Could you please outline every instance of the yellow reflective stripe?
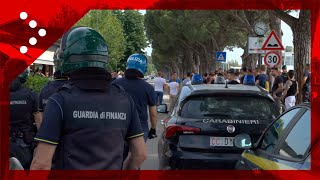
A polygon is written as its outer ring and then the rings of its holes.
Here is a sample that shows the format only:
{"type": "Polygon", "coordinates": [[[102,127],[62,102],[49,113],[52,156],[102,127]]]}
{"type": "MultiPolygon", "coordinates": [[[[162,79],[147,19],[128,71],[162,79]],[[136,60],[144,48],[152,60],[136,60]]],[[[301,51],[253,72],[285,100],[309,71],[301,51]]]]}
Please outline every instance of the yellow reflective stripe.
{"type": "Polygon", "coordinates": [[[39,141],[44,142],[55,145],[56,145],[59,143],[51,141],[38,138],[34,138],[34,139],[39,141]]]}
{"type": "Polygon", "coordinates": [[[251,154],[245,153],[244,154],[243,152],[242,157],[245,158],[262,169],[265,170],[298,170],[294,168],[280,163],[276,162],[260,157],[251,154]]]}
{"type": "Polygon", "coordinates": [[[140,133],[142,134],[139,134],[127,137],[127,139],[131,139],[136,137],[144,135],[144,133],[140,133]]]}

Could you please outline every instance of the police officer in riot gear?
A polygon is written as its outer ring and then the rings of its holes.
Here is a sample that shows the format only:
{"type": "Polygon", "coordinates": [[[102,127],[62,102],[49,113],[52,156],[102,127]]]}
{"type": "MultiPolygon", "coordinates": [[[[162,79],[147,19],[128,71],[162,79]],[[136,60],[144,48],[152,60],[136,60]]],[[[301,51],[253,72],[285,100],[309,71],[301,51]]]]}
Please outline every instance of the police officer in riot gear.
{"type": "Polygon", "coordinates": [[[142,79],[147,71],[147,67],[148,61],[146,56],[142,54],[133,54],[128,58],[127,63],[127,67],[125,73],[125,78],[115,79],[114,83],[119,85],[123,87],[133,99],[137,108],[142,128],[145,134],[144,136],[146,142],[148,138],[151,139],[156,137],[157,114],[156,107],[156,98],[155,92],[153,86],[148,83],[142,79]],[[148,107],[149,111],[151,127],[149,131],[148,118],[148,107]]]}
{"type": "Polygon", "coordinates": [[[201,74],[194,74],[192,77],[191,84],[194,85],[198,85],[203,84],[203,78],[201,74]]]}
{"type": "Polygon", "coordinates": [[[65,85],[49,98],[43,116],[43,120],[38,133],[35,139],[39,142],[35,156],[32,162],[31,169],[48,169],[103,170],[138,169],[147,156],[145,144],[143,138],[143,133],[135,106],[132,100],[121,87],[113,84],[111,75],[106,69],[108,62],[108,48],[106,42],[100,34],[91,28],[85,27],[79,27],[69,30],[62,38],[60,48],[61,72],[69,75],[70,79],[70,83],[65,85]],[[124,143],[126,139],[129,143],[131,153],[126,160],[122,168],[123,159],[124,143]]]}
{"type": "Polygon", "coordinates": [[[54,80],[49,82],[42,88],[40,93],[39,96],[39,111],[42,117],[45,107],[49,97],[55,93],[61,87],[69,82],[68,79],[67,75],[66,75],[63,73],[61,73],[61,61],[59,57],[56,57],[61,54],[59,53],[60,49],[57,49],[57,50],[54,55],[53,60],[54,58],[54,62],[56,69],[56,70],[54,74],[54,80]]]}
{"type": "Polygon", "coordinates": [[[34,123],[39,124],[39,120],[38,105],[37,96],[35,92],[23,86],[27,79],[29,75],[29,69],[26,69],[23,73],[18,76],[10,85],[10,157],[14,157],[18,159],[22,165],[24,169],[29,169],[32,158],[34,146],[33,145],[33,139],[36,133],[37,129],[34,123]]]}

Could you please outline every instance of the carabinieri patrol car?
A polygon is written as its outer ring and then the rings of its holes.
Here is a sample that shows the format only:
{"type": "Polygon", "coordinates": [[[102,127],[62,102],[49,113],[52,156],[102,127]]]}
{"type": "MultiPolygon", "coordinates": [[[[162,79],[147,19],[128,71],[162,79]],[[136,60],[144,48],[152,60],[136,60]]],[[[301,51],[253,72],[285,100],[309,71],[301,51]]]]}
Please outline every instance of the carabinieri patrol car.
{"type": "MultiPolygon", "coordinates": [[[[279,114],[276,108],[276,105],[269,93],[259,86],[245,85],[240,84],[236,85],[231,84],[227,86],[224,84],[203,84],[201,85],[193,85],[183,86],[174,103],[168,117],[163,120],[164,130],[159,140],[158,150],[159,154],[159,167],[164,170],[169,169],[234,169],[235,165],[240,158],[243,150],[235,147],[233,143],[234,137],[239,134],[244,133],[250,134],[253,139],[253,143],[257,141],[263,132],[273,121],[279,114]]],[[[165,104],[158,106],[158,112],[166,112],[165,104]]]]}
{"type": "Polygon", "coordinates": [[[311,150],[315,148],[315,146],[319,146],[319,139],[315,139],[312,143],[311,138],[311,107],[310,103],[295,106],[284,113],[274,121],[262,135],[256,143],[253,143],[249,134],[240,134],[235,137],[234,141],[234,145],[239,148],[246,149],[242,154],[241,159],[237,162],[236,169],[245,170],[311,170],[311,150]]]}

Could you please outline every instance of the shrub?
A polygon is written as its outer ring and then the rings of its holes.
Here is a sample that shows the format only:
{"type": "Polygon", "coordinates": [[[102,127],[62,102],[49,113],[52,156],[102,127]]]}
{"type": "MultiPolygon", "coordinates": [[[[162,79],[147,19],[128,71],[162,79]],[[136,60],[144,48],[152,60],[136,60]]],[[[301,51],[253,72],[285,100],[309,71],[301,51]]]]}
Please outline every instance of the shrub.
{"type": "Polygon", "coordinates": [[[50,81],[51,80],[47,77],[43,77],[35,75],[35,76],[30,75],[28,78],[27,82],[25,84],[27,87],[33,90],[37,93],[39,94],[42,88],[46,83],[50,81]]]}

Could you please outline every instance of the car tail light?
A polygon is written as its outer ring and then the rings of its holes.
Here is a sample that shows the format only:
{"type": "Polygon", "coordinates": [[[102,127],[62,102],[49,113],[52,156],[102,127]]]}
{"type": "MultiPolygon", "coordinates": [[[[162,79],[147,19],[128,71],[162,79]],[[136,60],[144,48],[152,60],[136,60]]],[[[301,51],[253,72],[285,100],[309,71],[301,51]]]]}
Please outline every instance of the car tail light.
{"type": "Polygon", "coordinates": [[[198,133],[202,130],[199,128],[192,127],[186,126],[173,124],[168,126],[167,125],[165,137],[168,139],[173,137],[177,132],[181,132],[185,134],[193,134],[198,133]]]}

